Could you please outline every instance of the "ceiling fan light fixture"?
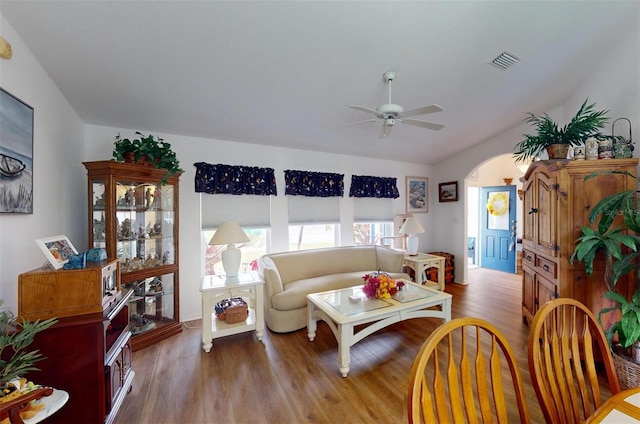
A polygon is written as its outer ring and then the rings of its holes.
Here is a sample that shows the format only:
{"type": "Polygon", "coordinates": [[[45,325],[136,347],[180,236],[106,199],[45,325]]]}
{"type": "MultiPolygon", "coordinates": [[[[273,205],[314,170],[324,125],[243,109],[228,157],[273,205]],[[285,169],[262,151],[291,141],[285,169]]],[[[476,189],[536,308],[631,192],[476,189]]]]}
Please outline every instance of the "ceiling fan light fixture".
{"type": "Polygon", "coordinates": [[[504,51],[491,61],[490,63],[500,69],[505,70],[516,64],[520,59],[516,56],[511,53],[504,51]]]}
{"type": "MultiPolygon", "coordinates": [[[[434,123],[410,118],[414,116],[444,111],[441,107],[434,104],[418,108],[405,111],[403,107],[397,104],[392,103],[391,98],[391,82],[395,77],[395,72],[388,71],[383,74],[383,79],[387,85],[389,93],[388,102],[377,107],[375,110],[364,106],[356,105],[348,105],[349,108],[362,112],[373,115],[382,122],[380,138],[385,138],[390,135],[390,131],[396,122],[405,123],[433,130],[438,130],[444,127],[444,125],[434,123]]],[[[346,124],[341,126],[349,126],[367,122],[376,121],[373,119],[361,121],[346,124]]]]}

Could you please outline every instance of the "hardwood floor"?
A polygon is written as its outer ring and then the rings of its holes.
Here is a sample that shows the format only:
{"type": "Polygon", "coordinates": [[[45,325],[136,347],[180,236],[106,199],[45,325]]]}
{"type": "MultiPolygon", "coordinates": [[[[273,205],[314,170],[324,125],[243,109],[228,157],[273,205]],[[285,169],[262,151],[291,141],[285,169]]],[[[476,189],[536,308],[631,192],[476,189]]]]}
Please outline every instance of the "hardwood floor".
{"type": "MultiPolygon", "coordinates": [[[[210,354],[201,349],[201,323],[197,321],[186,323],[182,333],[133,354],[136,375],[133,390],[128,395],[116,419],[116,424],[145,423],[359,423],[401,423],[407,421],[406,402],[410,373],[413,361],[424,339],[442,321],[435,319],[415,319],[395,324],[368,337],[352,347],[350,371],[347,378],[342,378],[338,369],[336,340],[326,324],[320,322],[315,342],[309,342],[305,329],[287,334],[278,334],[266,331],[261,344],[252,332],[216,339],[210,354]]],[[[449,284],[445,290],[453,295],[452,317],[475,316],[491,322],[502,331],[516,353],[525,382],[532,423],[544,423],[531,383],[527,363],[527,345],[528,327],[521,322],[521,276],[477,268],[469,271],[470,285],[449,284]]]]}

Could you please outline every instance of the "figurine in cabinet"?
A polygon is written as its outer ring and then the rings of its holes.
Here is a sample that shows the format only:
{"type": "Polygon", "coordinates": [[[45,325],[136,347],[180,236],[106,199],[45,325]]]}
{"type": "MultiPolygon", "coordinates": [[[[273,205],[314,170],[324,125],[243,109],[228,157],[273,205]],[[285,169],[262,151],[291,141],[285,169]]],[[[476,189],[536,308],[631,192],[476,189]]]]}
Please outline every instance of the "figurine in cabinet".
{"type": "Polygon", "coordinates": [[[151,202],[152,197],[151,190],[150,188],[147,188],[145,192],[145,207],[147,210],[151,208],[152,203],[151,202]]]}

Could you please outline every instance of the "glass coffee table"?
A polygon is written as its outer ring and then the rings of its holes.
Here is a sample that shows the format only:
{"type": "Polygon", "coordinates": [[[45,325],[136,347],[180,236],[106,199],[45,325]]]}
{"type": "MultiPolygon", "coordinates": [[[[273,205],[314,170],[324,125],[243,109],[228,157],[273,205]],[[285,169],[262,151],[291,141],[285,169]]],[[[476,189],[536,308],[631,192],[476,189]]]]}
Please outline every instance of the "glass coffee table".
{"type": "Polygon", "coordinates": [[[350,347],[374,332],[400,321],[415,318],[430,317],[441,318],[445,321],[451,321],[451,307],[452,295],[404,280],[405,285],[402,291],[390,299],[367,299],[362,290],[362,286],[311,294],[307,295],[308,315],[308,336],[310,341],[314,340],[317,328],[317,321],[321,320],[325,321],[332,331],[338,342],[338,356],[339,368],[342,376],[346,377],[349,371],[350,359],[350,347]],[[355,333],[355,326],[368,324],[355,333]]]}

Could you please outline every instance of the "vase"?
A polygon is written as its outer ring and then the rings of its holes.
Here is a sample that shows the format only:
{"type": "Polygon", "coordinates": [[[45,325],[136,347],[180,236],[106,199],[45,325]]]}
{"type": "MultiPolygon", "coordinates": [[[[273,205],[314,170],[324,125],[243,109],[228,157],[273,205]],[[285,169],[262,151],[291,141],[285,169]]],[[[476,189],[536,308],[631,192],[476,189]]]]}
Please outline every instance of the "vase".
{"type": "Polygon", "coordinates": [[[598,150],[599,146],[598,141],[596,138],[590,137],[592,138],[588,138],[585,142],[585,152],[586,160],[594,160],[598,159],[598,150]]]}
{"type": "Polygon", "coordinates": [[[586,156],[585,148],[584,144],[579,146],[575,146],[574,149],[574,160],[585,160],[586,156]]]}
{"type": "Polygon", "coordinates": [[[598,140],[598,159],[609,159],[614,157],[613,144],[613,140],[606,138],[608,139],[598,140]]]}
{"type": "Polygon", "coordinates": [[[552,144],[546,148],[549,159],[566,159],[568,154],[569,144],[552,144]]]}
{"type": "Polygon", "coordinates": [[[132,152],[126,152],[123,154],[124,162],[127,163],[135,163],[135,154],[132,152]]]}

